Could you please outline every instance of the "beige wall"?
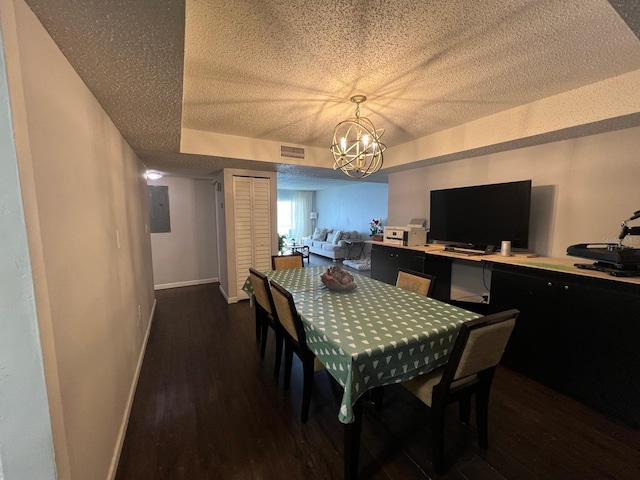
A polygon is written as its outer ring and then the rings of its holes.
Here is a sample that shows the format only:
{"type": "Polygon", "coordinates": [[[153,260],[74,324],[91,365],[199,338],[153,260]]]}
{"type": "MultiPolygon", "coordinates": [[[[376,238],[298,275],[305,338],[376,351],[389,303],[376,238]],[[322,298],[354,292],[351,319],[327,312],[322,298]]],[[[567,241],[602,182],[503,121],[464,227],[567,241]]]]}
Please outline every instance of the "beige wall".
{"type": "Polygon", "coordinates": [[[0,218],[0,413],[0,479],[25,480],[55,480],[56,474],[51,423],[47,395],[34,292],[34,287],[18,173],[17,159],[6,78],[3,37],[0,33],[0,203],[2,210],[0,218]]]}
{"type": "Polygon", "coordinates": [[[215,221],[215,187],[210,180],[176,177],[164,177],[158,180],[147,180],[148,185],[161,185],[169,187],[171,233],[152,233],[151,238],[155,289],[168,288],[214,282],[218,281],[217,243],[215,221]]]}
{"type": "Polygon", "coordinates": [[[409,220],[406,207],[411,206],[413,212],[423,214],[429,219],[429,192],[435,189],[527,179],[532,179],[533,191],[530,245],[538,254],[559,257],[565,256],[567,245],[584,242],[601,242],[619,235],[619,222],[640,208],[638,181],[640,177],[640,162],[637,157],[640,146],[640,127],[622,130],[488,155],[391,174],[389,180],[389,222],[403,225],[409,220]]]}
{"type": "Polygon", "coordinates": [[[14,39],[5,43],[14,129],[31,257],[58,476],[62,479],[106,479],[113,475],[154,304],[150,243],[147,224],[146,190],[141,164],[106,114],[22,0],[0,0],[3,34],[14,39]]]}
{"type": "MultiPolygon", "coordinates": [[[[571,244],[611,241],[617,239],[620,221],[627,218],[640,207],[640,190],[637,183],[640,178],[640,162],[637,155],[640,150],[640,127],[567,140],[446,163],[389,175],[389,223],[403,225],[409,221],[407,210],[429,218],[429,192],[435,189],[527,179],[533,179],[530,247],[540,255],[566,258],[566,248],[571,244]]],[[[482,293],[481,273],[457,266],[454,270],[454,282],[458,276],[460,284],[469,284],[469,275],[478,280],[476,289],[466,288],[459,293],[482,293]]]]}

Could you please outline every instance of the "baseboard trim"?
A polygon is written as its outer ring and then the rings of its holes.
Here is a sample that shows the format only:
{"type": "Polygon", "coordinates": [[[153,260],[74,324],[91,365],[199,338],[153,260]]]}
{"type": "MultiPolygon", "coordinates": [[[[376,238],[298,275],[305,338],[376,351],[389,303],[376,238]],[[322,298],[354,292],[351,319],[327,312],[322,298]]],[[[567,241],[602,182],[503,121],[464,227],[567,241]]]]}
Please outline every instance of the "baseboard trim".
{"type": "Polygon", "coordinates": [[[219,286],[219,290],[221,294],[222,294],[224,298],[227,303],[231,303],[229,301],[229,297],[226,291],[223,288],[221,283],[219,286]]]}
{"type": "Polygon", "coordinates": [[[203,279],[187,281],[162,284],[154,285],[154,289],[158,290],[191,286],[213,283],[219,282],[219,278],[210,278],[208,279],[203,279]]]}
{"type": "Polygon", "coordinates": [[[120,428],[114,452],[107,477],[108,480],[114,480],[116,473],[125,437],[132,406],[144,358],[156,308],[156,299],[154,298],[148,324],[142,346],[139,356],[133,380],[131,385],[123,419],[120,428]]]}

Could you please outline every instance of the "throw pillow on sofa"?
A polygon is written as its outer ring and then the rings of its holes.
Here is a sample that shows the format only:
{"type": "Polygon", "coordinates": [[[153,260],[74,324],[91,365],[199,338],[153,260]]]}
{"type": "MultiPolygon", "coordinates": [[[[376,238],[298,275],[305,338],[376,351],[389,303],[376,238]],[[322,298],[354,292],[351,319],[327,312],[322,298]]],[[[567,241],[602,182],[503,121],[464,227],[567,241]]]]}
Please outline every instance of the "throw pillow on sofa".
{"type": "Polygon", "coordinates": [[[343,232],[339,230],[334,231],[328,239],[327,237],[327,241],[329,241],[333,243],[334,244],[336,244],[341,240],[343,232]]]}
{"type": "Polygon", "coordinates": [[[325,241],[327,236],[327,229],[321,228],[316,228],[312,236],[312,240],[317,241],[325,241]]]}
{"type": "Polygon", "coordinates": [[[340,240],[349,240],[350,238],[351,232],[345,231],[343,232],[342,232],[340,240]]]}

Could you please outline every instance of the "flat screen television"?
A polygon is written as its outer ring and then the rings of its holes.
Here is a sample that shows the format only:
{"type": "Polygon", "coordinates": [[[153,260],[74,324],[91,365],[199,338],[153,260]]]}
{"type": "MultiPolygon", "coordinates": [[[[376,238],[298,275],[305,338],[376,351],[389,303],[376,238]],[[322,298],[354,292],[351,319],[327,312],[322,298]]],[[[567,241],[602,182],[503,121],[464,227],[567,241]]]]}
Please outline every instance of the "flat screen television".
{"type": "Polygon", "coordinates": [[[531,180],[513,182],[435,190],[430,192],[430,227],[429,238],[440,243],[445,243],[454,246],[480,250],[485,250],[489,244],[499,248],[503,240],[511,240],[513,248],[528,248],[531,193],[531,180]]]}

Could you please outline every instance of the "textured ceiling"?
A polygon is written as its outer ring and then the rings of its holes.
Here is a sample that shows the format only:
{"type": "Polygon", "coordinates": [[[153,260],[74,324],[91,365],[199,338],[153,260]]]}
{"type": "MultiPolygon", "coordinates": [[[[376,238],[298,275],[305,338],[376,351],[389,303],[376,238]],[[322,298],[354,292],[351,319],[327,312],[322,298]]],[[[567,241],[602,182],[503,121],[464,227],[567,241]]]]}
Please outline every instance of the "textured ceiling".
{"type": "Polygon", "coordinates": [[[181,127],[328,149],[336,122],[354,114],[349,96],[364,93],[368,98],[361,112],[386,131],[382,140],[390,147],[502,111],[640,68],[640,8],[637,1],[573,0],[498,0],[486,1],[368,0],[301,1],[281,0],[159,0],[152,2],[85,0],[26,0],[147,167],[174,173],[204,177],[222,168],[278,169],[280,178],[309,175],[318,189],[318,178],[341,178],[331,169],[307,169],[303,167],[179,153],[181,127]]]}
{"type": "Polygon", "coordinates": [[[334,2],[274,0],[256,2],[205,0],[187,3],[184,84],[183,126],[190,128],[315,146],[328,147],[336,121],[353,115],[354,109],[348,98],[354,94],[365,94],[369,98],[361,110],[375,125],[385,127],[384,143],[391,146],[526,103],[640,68],[637,40],[607,2],[600,0],[425,1],[421,0],[365,2],[339,1],[334,2]]]}
{"type": "Polygon", "coordinates": [[[180,143],[180,125],[182,109],[182,80],[184,47],[184,0],[167,0],[148,2],[125,0],[35,0],[26,2],[38,17],[65,55],[133,148],[166,151],[178,151],[180,143]]]}

